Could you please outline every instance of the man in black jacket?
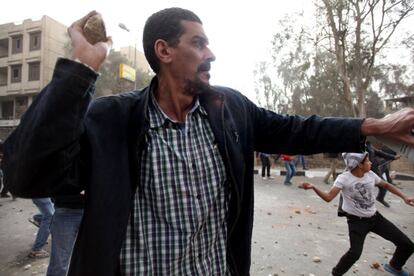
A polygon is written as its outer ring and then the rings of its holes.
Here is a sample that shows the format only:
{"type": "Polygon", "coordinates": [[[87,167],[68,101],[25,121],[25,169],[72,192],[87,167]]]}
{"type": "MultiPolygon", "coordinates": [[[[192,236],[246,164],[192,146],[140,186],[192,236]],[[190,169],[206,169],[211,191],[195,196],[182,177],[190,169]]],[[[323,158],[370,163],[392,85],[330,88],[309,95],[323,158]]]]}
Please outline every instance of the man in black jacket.
{"type": "Polygon", "coordinates": [[[91,100],[97,73],[105,58],[110,41],[90,45],[86,40],[82,30],[86,21],[95,11],[75,23],[68,29],[74,46],[72,60],[60,59],[57,63],[52,81],[37,97],[5,144],[5,170],[6,182],[12,192],[25,197],[72,194],[80,185],[86,194],[84,215],[67,275],[249,275],[251,240],[253,221],[253,169],[254,151],[274,153],[305,154],[324,152],[362,151],[366,135],[382,135],[412,144],[414,140],[410,133],[414,123],[414,109],[405,109],[382,119],[356,119],[284,116],[259,108],[238,92],[228,88],[208,85],[210,64],[216,58],[208,47],[208,40],[199,18],[190,11],[178,8],[170,8],[155,13],[146,22],[143,41],[146,58],[156,75],[149,86],[143,90],[91,100]]]}
{"type": "MultiPolygon", "coordinates": [[[[385,181],[389,181],[386,178],[385,180],[383,176],[384,170],[384,165],[388,162],[389,162],[400,159],[400,155],[396,154],[391,154],[376,148],[372,145],[370,141],[366,141],[366,149],[369,155],[369,157],[372,163],[371,168],[372,171],[380,177],[384,179],[385,181]]],[[[389,203],[385,201],[386,189],[381,187],[379,187],[379,191],[376,199],[386,207],[389,209],[390,205],[389,203]]]]}

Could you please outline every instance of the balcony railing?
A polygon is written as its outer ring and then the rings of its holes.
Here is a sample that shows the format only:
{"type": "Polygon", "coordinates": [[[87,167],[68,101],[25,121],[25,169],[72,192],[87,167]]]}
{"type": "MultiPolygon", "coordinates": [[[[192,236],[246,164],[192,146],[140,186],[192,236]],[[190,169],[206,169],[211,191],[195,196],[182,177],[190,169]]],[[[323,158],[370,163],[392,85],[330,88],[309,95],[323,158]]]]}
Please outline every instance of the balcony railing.
{"type": "Polygon", "coordinates": [[[1,119],[0,117],[0,127],[14,127],[18,125],[20,123],[20,119],[1,119]]]}

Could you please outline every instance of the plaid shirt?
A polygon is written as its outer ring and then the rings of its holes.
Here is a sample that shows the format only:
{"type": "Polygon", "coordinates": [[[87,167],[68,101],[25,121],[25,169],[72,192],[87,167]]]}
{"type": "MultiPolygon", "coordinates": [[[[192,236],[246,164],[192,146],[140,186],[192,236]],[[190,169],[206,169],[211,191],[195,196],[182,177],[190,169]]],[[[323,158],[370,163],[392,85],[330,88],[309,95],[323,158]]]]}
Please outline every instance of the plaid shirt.
{"type": "Polygon", "coordinates": [[[214,141],[214,136],[207,119],[206,112],[197,100],[194,106],[187,116],[184,124],[173,122],[159,107],[153,96],[148,109],[150,128],[147,134],[148,145],[141,158],[141,182],[136,193],[120,258],[121,270],[122,275],[226,275],[227,271],[226,253],[227,233],[227,216],[230,197],[226,182],[224,164],[214,141]]]}

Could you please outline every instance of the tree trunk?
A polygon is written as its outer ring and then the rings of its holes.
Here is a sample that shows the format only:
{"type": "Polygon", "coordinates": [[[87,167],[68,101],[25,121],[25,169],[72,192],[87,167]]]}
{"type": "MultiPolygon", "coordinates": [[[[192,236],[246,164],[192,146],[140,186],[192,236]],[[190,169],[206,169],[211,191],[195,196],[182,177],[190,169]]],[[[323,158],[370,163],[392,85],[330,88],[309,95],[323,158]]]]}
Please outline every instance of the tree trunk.
{"type": "Polygon", "coordinates": [[[334,46],[338,72],[341,79],[343,83],[343,87],[344,97],[349,106],[353,116],[356,117],[357,115],[354,104],[353,103],[351,90],[350,79],[348,75],[347,69],[345,49],[346,31],[341,29],[342,21],[342,17],[338,15],[338,28],[334,19],[333,6],[329,0],[322,0],[325,5],[327,13],[327,19],[333,35],[334,39],[334,46]]]}

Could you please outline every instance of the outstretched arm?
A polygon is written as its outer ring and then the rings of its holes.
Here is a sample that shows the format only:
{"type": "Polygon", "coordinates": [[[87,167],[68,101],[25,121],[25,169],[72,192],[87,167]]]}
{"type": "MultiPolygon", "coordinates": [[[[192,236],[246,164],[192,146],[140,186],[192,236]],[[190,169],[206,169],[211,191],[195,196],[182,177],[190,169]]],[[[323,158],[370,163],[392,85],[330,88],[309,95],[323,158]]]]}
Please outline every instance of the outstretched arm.
{"type": "Polygon", "coordinates": [[[382,181],[378,183],[377,186],[387,189],[387,190],[403,199],[405,203],[409,205],[414,206],[414,197],[408,197],[404,194],[398,188],[393,185],[389,184],[388,182],[382,181]]]}
{"type": "Polygon", "coordinates": [[[361,126],[361,134],[365,136],[375,136],[379,138],[392,140],[401,142],[410,145],[414,146],[414,137],[413,133],[414,125],[414,108],[404,108],[404,109],[388,115],[380,119],[370,118],[365,119],[361,126]]]}
{"type": "Polygon", "coordinates": [[[341,189],[337,187],[332,187],[330,191],[326,192],[323,191],[318,188],[311,183],[305,182],[299,187],[306,190],[311,189],[313,189],[317,195],[323,199],[324,201],[329,202],[331,201],[337,196],[341,189]]]}
{"type": "Polygon", "coordinates": [[[381,150],[373,148],[375,149],[373,149],[374,151],[376,156],[378,156],[387,160],[398,160],[400,157],[400,155],[395,155],[385,152],[381,150]]]}

